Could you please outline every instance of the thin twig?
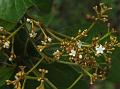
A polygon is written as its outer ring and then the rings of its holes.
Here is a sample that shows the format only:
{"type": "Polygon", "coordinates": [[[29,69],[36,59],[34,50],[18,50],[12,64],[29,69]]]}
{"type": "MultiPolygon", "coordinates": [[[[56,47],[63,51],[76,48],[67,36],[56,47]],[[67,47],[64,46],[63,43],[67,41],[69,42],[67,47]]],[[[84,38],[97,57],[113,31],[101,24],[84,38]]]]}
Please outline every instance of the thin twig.
{"type": "Polygon", "coordinates": [[[107,37],[112,33],[110,32],[109,32],[106,34],[97,41],[100,41],[107,37]]]}
{"type": "Polygon", "coordinates": [[[36,80],[40,77],[35,77],[29,76],[25,76],[26,79],[36,80]]]}
{"type": "Polygon", "coordinates": [[[50,30],[50,31],[62,37],[69,39],[71,39],[71,37],[67,35],[60,33],[51,29],[50,30]]]}
{"type": "Polygon", "coordinates": [[[22,89],[26,88],[25,87],[26,80],[25,78],[23,82],[22,89]]]}
{"type": "Polygon", "coordinates": [[[72,89],[75,85],[83,76],[83,74],[79,75],[79,77],[66,89],[72,89]]]}
{"type": "Polygon", "coordinates": [[[19,27],[12,33],[11,34],[11,35],[7,37],[7,41],[8,40],[16,34],[25,24],[24,22],[20,27],[19,27]]]}
{"type": "Polygon", "coordinates": [[[25,74],[27,75],[31,72],[41,63],[44,58],[45,57],[42,57],[30,70],[25,74]]]}
{"type": "Polygon", "coordinates": [[[46,78],[45,77],[45,81],[50,85],[52,89],[58,89],[53,83],[46,78]]]}
{"type": "Polygon", "coordinates": [[[51,32],[47,29],[46,30],[51,36],[60,41],[61,41],[63,40],[51,32]]]}

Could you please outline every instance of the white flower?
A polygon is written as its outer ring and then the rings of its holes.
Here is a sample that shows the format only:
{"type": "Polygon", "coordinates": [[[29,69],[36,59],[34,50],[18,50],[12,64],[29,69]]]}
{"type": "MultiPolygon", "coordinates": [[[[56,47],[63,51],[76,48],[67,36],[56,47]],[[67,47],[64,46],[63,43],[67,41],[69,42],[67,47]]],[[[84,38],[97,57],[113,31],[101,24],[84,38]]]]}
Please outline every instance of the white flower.
{"type": "Polygon", "coordinates": [[[78,41],[77,44],[78,48],[81,48],[82,47],[82,43],[84,42],[78,41]]]}
{"type": "Polygon", "coordinates": [[[43,49],[47,46],[38,45],[37,48],[40,52],[44,50],[43,49]]]}
{"type": "Polygon", "coordinates": [[[29,33],[29,35],[31,38],[35,38],[37,34],[36,32],[32,31],[33,32],[29,33]]]}
{"type": "Polygon", "coordinates": [[[28,18],[27,19],[26,21],[30,23],[32,23],[32,20],[28,18]]]}
{"type": "Polygon", "coordinates": [[[53,53],[53,55],[57,55],[61,52],[58,50],[57,50],[53,53]]]}
{"type": "Polygon", "coordinates": [[[10,46],[10,41],[6,41],[5,43],[4,41],[3,48],[9,48],[10,46]]]}
{"type": "Polygon", "coordinates": [[[3,27],[0,26],[0,31],[3,31],[3,27]]]}
{"type": "Polygon", "coordinates": [[[56,50],[53,54],[54,58],[58,60],[59,60],[62,53],[58,50],[56,50]]]}
{"type": "Polygon", "coordinates": [[[72,48],[71,53],[68,54],[71,56],[75,56],[76,55],[76,51],[73,49],[72,48]]]}
{"type": "Polygon", "coordinates": [[[96,54],[100,54],[99,53],[103,54],[103,52],[105,49],[101,44],[98,46],[96,46],[95,50],[96,48],[96,54]]]}
{"type": "Polygon", "coordinates": [[[82,59],[82,55],[79,55],[79,58],[82,59]]]}
{"type": "Polygon", "coordinates": [[[79,28],[78,32],[80,33],[81,31],[79,28]]]}
{"type": "Polygon", "coordinates": [[[12,57],[8,57],[10,58],[8,59],[9,61],[13,61],[12,57]]]}
{"type": "Polygon", "coordinates": [[[0,29],[3,29],[2,25],[1,27],[0,25],[0,29]]]}
{"type": "Polygon", "coordinates": [[[44,41],[42,41],[40,42],[44,45],[48,44],[44,41]]]}
{"type": "Polygon", "coordinates": [[[12,53],[9,58],[8,60],[11,61],[13,61],[16,57],[17,56],[13,53],[12,53]]]}
{"type": "Polygon", "coordinates": [[[53,40],[49,37],[47,38],[48,42],[51,42],[53,40]]]}

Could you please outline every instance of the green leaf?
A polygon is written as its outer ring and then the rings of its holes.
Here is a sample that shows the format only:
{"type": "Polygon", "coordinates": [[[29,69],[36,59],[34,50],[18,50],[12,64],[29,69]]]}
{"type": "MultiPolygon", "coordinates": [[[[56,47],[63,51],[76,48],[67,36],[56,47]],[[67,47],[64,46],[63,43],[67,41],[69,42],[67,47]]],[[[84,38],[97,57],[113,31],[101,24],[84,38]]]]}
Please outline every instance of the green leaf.
{"type": "Polygon", "coordinates": [[[116,49],[116,51],[111,55],[113,55],[112,62],[112,67],[110,71],[108,76],[108,80],[113,81],[111,82],[119,83],[120,81],[120,58],[119,60],[120,56],[119,54],[120,52],[120,48],[116,49]]]}
{"type": "Polygon", "coordinates": [[[52,4],[52,0],[33,0],[34,4],[34,7],[30,8],[27,12],[27,16],[28,16],[40,21],[43,21],[45,24],[49,22],[50,19],[51,21],[51,10],[52,4]],[[46,4],[46,2],[47,2],[47,3],[46,4]]]}
{"type": "MultiPolygon", "coordinates": [[[[49,64],[41,65],[42,67],[48,70],[48,74],[46,74],[46,77],[59,89],[66,89],[77,79],[80,74],[75,69],[69,65],[62,64],[58,63],[52,63],[54,64],[49,64]]],[[[78,81],[74,87],[72,88],[75,89],[87,89],[88,86],[87,85],[86,81],[82,79],[83,80],[78,81]],[[84,85],[81,85],[82,84],[84,85]]]]}
{"type": "Polygon", "coordinates": [[[109,5],[113,6],[115,4],[112,4],[116,1],[114,0],[101,0],[101,2],[102,2],[109,5]]]}
{"type": "Polygon", "coordinates": [[[12,68],[6,67],[1,67],[0,70],[0,87],[4,85],[5,84],[5,80],[8,80],[11,76],[13,73],[14,72],[12,68]]]}
{"type": "Polygon", "coordinates": [[[38,8],[40,12],[45,12],[43,13],[49,14],[47,13],[51,11],[52,1],[53,0],[32,0],[34,4],[36,7],[37,8],[38,8]],[[47,3],[46,4],[46,2],[47,2],[47,3]]]}
{"type": "Polygon", "coordinates": [[[26,11],[32,4],[31,0],[0,0],[0,25],[4,27],[9,31],[12,29],[21,18],[25,13],[26,11]]]}

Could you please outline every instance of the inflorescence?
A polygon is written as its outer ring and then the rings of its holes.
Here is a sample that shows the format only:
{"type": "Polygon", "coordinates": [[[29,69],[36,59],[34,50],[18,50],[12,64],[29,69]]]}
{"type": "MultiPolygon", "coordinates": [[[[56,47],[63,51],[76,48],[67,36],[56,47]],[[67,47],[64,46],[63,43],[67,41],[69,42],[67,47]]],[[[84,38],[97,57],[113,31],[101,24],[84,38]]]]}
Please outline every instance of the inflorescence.
{"type": "MultiPolygon", "coordinates": [[[[33,19],[29,18],[26,19],[26,24],[28,24],[31,26],[31,30],[28,30],[28,34],[29,38],[30,39],[34,42],[41,34],[39,34],[39,31],[42,33],[42,38],[39,38],[41,42],[35,43],[35,47],[37,51],[44,55],[44,59],[49,60],[60,63],[72,64],[79,67],[81,70],[80,72],[86,76],[87,75],[88,76],[90,80],[90,84],[92,84],[97,80],[103,80],[105,79],[108,72],[111,67],[111,63],[112,59],[111,57],[112,53],[116,48],[120,47],[120,43],[118,41],[116,36],[114,35],[115,33],[109,22],[107,12],[112,9],[102,3],[100,3],[99,6],[97,6],[93,7],[94,10],[96,14],[95,16],[89,16],[93,21],[92,25],[87,29],[81,31],[80,29],[75,37],[70,37],[60,33],[60,34],[56,32],[56,33],[50,29],[47,28],[40,23],[40,21],[37,21],[33,19]],[[97,21],[101,21],[105,24],[107,24],[107,32],[105,35],[104,33],[102,37],[97,36],[92,38],[91,42],[87,43],[88,42],[85,42],[84,38],[87,38],[89,33],[94,25],[95,25],[97,21]],[[49,49],[53,44],[57,46],[58,49],[55,50],[51,56],[44,54],[45,50],[45,49],[49,49]],[[58,43],[53,43],[56,42],[58,43]],[[65,55],[65,60],[64,58],[65,55]],[[36,29],[37,27],[37,31],[36,29]]],[[[44,69],[39,69],[40,75],[40,76],[35,77],[31,77],[26,73],[25,72],[25,67],[21,65],[20,70],[15,76],[15,80],[11,81],[12,80],[6,80],[7,84],[8,85],[13,84],[15,89],[23,89],[22,86],[21,82],[28,78],[35,79],[39,81],[40,81],[40,85],[35,89],[44,89],[45,75],[48,71],[44,69]]],[[[16,58],[16,56],[13,50],[12,39],[10,38],[12,33],[7,32],[3,27],[0,27],[0,50],[7,49],[11,48],[10,56],[8,60],[11,61],[16,58]]]]}

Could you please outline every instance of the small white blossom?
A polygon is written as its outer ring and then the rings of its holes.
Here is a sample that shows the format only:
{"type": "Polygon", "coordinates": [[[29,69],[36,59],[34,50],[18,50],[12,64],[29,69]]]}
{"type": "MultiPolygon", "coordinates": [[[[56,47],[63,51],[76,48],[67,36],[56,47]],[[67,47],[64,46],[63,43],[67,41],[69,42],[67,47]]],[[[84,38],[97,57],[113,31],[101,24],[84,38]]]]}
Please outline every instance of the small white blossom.
{"type": "Polygon", "coordinates": [[[3,31],[3,27],[0,26],[0,31],[2,32],[3,31]]]}
{"type": "Polygon", "coordinates": [[[99,53],[103,54],[103,52],[105,49],[101,44],[98,46],[96,46],[95,50],[96,48],[96,54],[101,54],[99,53]]]}
{"type": "Polygon", "coordinates": [[[43,49],[47,46],[38,45],[37,48],[40,52],[44,50],[43,49]]]}
{"type": "Polygon", "coordinates": [[[60,52],[61,51],[57,50],[52,54],[55,55],[56,55],[60,53],[60,52]]]}
{"type": "Polygon", "coordinates": [[[5,36],[3,34],[2,38],[5,39],[5,36]]]}
{"type": "Polygon", "coordinates": [[[53,40],[49,37],[47,38],[48,42],[51,42],[53,40]]]}
{"type": "Polygon", "coordinates": [[[78,32],[80,33],[81,31],[79,28],[78,32]]]}
{"type": "Polygon", "coordinates": [[[3,48],[9,48],[10,46],[10,41],[6,41],[5,43],[4,41],[3,48]]]}
{"type": "Polygon", "coordinates": [[[37,34],[36,32],[32,31],[33,32],[29,33],[29,35],[31,38],[35,38],[37,34]]]}
{"type": "Polygon", "coordinates": [[[76,52],[73,48],[71,51],[72,52],[68,54],[71,56],[76,56],[76,52]]]}
{"type": "Polygon", "coordinates": [[[17,56],[13,53],[12,53],[9,58],[8,60],[11,61],[13,61],[16,57],[17,56]]]}
{"type": "Polygon", "coordinates": [[[82,59],[82,55],[79,55],[79,58],[82,59]]]}
{"type": "Polygon", "coordinates": [[[44,41],[42,41],[40,42],[44,45],[48,44],[44,41]]]}
{"type": "Polygon", "coordinates": [[[12,57],[8,57],[10,58],[8,59],[9,61],[13,61],[12,57]]]}
{"type": "Polygon", "coordinates": [[[58,50],[56,50],[53,54],[54,58],[58,60],[59,60],[62,53],[58,50]]]}
{"type": "Polygon", "coordinates": [[[26,21],[30,23],[32,23],[32,20],[28,18],[27,19],[26,21]]]}
{"type": "Polygon", "coordinates": [[[78,48],[81,48],[82,47],[82,43],[84,42],[78,41],[77,44],[78,48]]]}

